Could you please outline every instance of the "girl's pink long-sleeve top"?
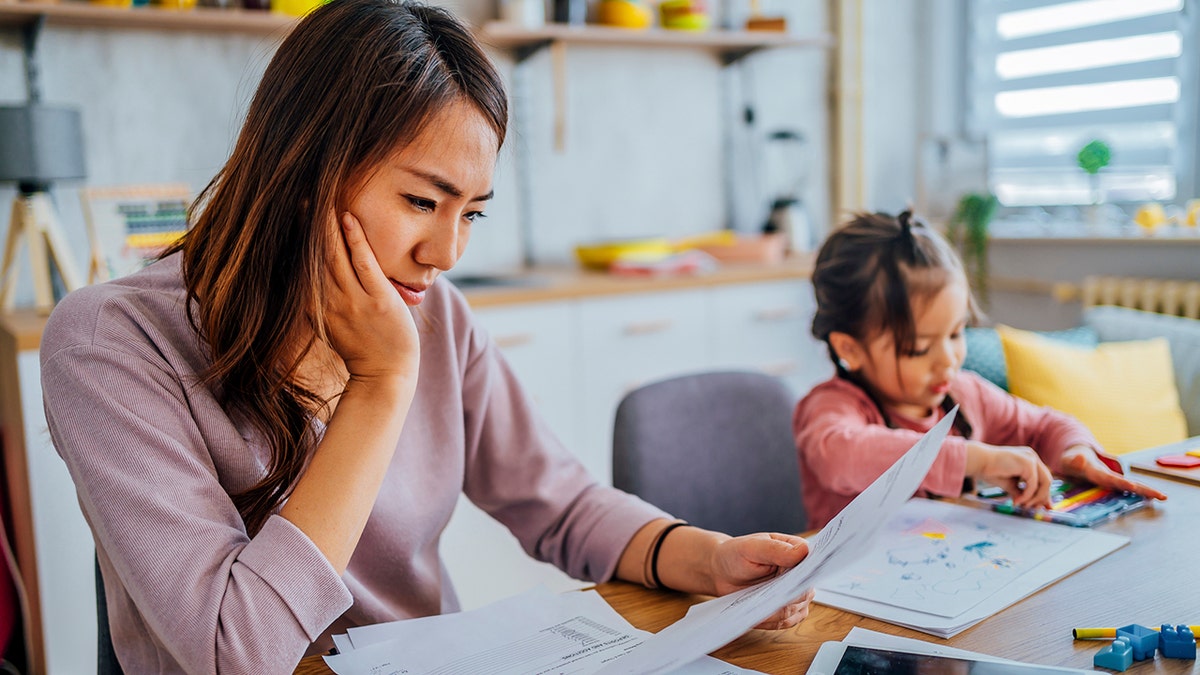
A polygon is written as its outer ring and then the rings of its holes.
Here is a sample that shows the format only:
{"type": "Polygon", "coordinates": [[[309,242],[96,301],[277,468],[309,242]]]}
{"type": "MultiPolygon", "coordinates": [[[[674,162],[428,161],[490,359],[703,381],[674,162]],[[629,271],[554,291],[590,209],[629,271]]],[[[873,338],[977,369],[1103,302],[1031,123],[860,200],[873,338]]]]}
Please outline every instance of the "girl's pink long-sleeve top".
{"type": "MultiPolygon", "coordinates": [[[[461,493],[510,529],[530,555],[552,563],[577,578],[601,581],[613,577],[619,556],[637,529],[665,513],[633,497],[597,483],[552,434],[457,290],[442,280],[433,285],[416,315],[421,338],[420,376],[416,394],[385,481],[347,571],[340,577],[307,536],[280,515],[272,515],[258,534],[249,537],[229,495],[244,490],[263,477],[269,454],[257,432],[221,408],[197,376],[209,364],[207,350],[188,323],[177,254],[124,279],[75,291],[58,304],[43,334],[41,364],[46,414],[53,443],[69,468],[83,513],[92,530],[103,575],[115,649],[126,672],[290,673],[303,655],[325,652],[332,644],[330,635],[354,626],[455,611],[459,604],[438,551],[439,540],[461,493]]],[[[480,551],[478,565],[489,565],[487,551],[480,551]]]]}
{"type": "MultiPolygon", "coordinates": [[[[880,410],[862,388],[847,379],[835,377],[817,386],[797,404],[793,418],[793,431],[798,452],[804,502],[812,529],[823,526],[888,468],[945,414],[940,408],[926,419],[913,419],[888,410],[888,416],[896,428],[889,428],[880,410]]],[[[1000,446],[1028,446],[1034,449],[1053,472],[1057,472],[1059,459],[1065,450],[1076,445],[1102,449],[1092,434],[1073,417],[1049,408],[1036,406],[1012,395],[972,372],[962,371],[951,384],[950,395],[972,427],[972,440],[1000,446]]],[[[928,496],[959,497],[964,487],[967,440],[955,429],[945,443],[917,494],[928,496]]]]}

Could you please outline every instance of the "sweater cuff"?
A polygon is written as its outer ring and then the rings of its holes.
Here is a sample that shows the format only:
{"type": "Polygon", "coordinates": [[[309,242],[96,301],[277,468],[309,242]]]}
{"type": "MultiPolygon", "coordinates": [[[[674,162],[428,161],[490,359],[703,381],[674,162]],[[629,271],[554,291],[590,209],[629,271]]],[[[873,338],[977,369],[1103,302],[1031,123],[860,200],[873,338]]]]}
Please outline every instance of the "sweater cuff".
{"type": "Polygon", "coordinates": [[[337,572],[307,535],[285,518],[272,514],[259,532],[240,554],[238,560],[264,581],[291,610],[299,626],[304,630],[310,641],[318,639],[328,626],[353,605],[353,597],[337,572]]]}
{"type": "Polygon", "coordinates": [[[1093,447],[1093,450],[1102,463],[1104,463],[1109,469],[1118,474],[1123,475],[1125,474],[1124,467],[1118,459],[1099,450],[1093,447]]]}
{"type": "Polygon", "coordinates": [[[656,519],[675,519],[670,514],[631,495],[614,504],[594,529],[595,536],[588,539],[587,546],[590,549],[584,559],[603,561],[602,569],[595,570],[594,580],[600,582],[612,580],[616,573],[620,558],[636,533],[646,525],[656,519]]]}
{"type": "Polygon", "coordinates": [[[937,459],[922,484],[921,488],[928,492],[941,497],[959,497],[962,493],[966,471],[967,440],[960,437],[949,437],[943,443],[937,459]]]}
{"type": "Polygon", "coordinates": [[[1055,475],[1061,475],[1061,462],[1063,454],[1072,447],[1081,446],[1091,448],[1104,464],[1118,473],[1124,473],[1119,461],[1105,453],[1101,445],[1090,432],[1083,428],[1068,428],[1049,438],[1044,442],[1044,446],[1049,448],[1049,452],[1039,452],[1043,460],[1055,475]]]}

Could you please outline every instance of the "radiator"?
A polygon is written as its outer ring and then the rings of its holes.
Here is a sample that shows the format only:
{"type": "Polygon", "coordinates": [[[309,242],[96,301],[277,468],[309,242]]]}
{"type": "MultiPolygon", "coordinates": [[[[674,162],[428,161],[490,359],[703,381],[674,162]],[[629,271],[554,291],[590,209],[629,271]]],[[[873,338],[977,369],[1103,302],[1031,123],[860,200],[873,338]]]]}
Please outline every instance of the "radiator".
{"type": "Polygon", "coordinates": [[[1170,315],[1200,319],[1200,281],[1098,276],[1085,278],[1079,288],[1079,298],[1085,308],[1097,305],[1113,305],[1170,315]]]}

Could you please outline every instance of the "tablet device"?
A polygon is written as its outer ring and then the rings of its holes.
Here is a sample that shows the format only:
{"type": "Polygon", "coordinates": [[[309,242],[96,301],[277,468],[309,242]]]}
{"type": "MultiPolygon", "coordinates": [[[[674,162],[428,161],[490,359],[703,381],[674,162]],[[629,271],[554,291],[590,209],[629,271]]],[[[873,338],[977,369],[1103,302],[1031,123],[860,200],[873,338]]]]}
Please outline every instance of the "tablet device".
{"type": "Polygon", "coordinates": [[[842,642],[824,642],[808,670],[808,675],[1051,675],[1087,673],[1095,671],[1054,667],[1022,663],[981,660],[965,657],[953,657],[852,646],[842,642]]]}

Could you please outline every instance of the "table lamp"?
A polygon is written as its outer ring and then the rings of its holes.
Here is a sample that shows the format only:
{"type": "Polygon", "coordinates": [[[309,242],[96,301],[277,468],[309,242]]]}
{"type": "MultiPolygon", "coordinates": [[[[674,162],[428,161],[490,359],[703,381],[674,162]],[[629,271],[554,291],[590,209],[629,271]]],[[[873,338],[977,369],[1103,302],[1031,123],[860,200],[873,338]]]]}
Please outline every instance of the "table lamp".
{"type": "Polygon", "coordinates": [[[41,313],[48,313],[54,303],[50,264],[54,263],[68,292],[79,286],[76,268],[56,217],[48,191],[55,181],[85,178],[81,118],[79,110],[33,103],[18,106],[0,106],[0,182],[16,183],[18,191],[13,207],[0,273],[0,310],[10,311],[14,304],[17,272],[16,257],[22,242],[28,245],[30,262],[33,274],[36,306],[41,313]]]}

